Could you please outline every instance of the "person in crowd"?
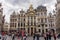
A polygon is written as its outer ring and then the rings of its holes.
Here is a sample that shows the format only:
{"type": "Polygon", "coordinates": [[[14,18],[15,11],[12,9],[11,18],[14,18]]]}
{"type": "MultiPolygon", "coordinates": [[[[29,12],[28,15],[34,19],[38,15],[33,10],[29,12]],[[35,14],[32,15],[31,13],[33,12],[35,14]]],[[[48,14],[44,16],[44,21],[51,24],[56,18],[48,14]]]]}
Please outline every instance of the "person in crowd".
{"type": "Polygon", "coordinates": [[[4,40],[4,35],[2,39],[3,40],[4,40]]]}
{"type": "Polygon", "coordinates": [[[43,35],[45,40],[47,40],[47,36],[45,32],[44,35],[43,35]]]}
{"type": "Polygon", "coordinates": [[[12,34],[12,40],[16,39],[15,38],[14,34],[12,34]]]}
{"type": "Polygon", "coordinates": [[[0,32],[0,40],[2,40],[3,37],[2,36],[0,32]]]}
{"type": "Polygon", "coordinates": [[[8,35],[11,36],[11,33],[9,31],[8,35]]]}
{"type": "Polygon", "coordinates": [[[6,33],[4,39],[7,40],[7,35],[6,33]]]}
{"type": "Polygon", "coordinates": [[[24,40],[26,40],[26,34],[24,34],[23,39],[24,40]]]}
{"type": "Polygon", "coordinates": [[[39,40],[39,32],[36,33],[37,40],[39,40]]]}
{"type": "Polygon", "coordinates": [[[47,31],[46,36],[46,40],[48,40],[48,37],[49,33],[47,31]]]}
{"type": "Polygon", "coordinates": [[[33,35],[33,40],[35,40],[35,32],[33,35]]]}
{"type": "Polygon", "coordinates": [[[17,36],[20,37],[19,31],[17,36]]]}
{"type": "Polygon", "coordinates": [[[48,32],[48,40],[51,40],[51,32],[48,32]]]}
{"type": "Polygon", "coordinates": [[[26,33],[26,39],[28,36],[27,31],[26,33]]]}
{"type": "Polygon", "coordinates": [[[56,33],[53,33],[54,40],[56,40],[56,33]]]}
{"type": "Polygon", "coordinates": [[[20,40],[23,40],[24,34],[24,30],[22,30],[22,39],[20,40]]]}
{"type": "Polygon", "coordinates": [[[2,32],[2,38],[3,36],[2,40],[5,40],[5,32],[2,32]]]}

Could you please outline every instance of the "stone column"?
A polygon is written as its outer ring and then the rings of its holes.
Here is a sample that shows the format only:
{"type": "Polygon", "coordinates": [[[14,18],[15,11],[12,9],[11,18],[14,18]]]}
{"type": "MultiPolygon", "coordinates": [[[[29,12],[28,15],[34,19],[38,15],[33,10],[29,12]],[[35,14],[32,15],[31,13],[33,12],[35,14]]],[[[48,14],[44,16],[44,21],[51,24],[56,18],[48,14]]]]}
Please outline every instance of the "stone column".
{"type": "Polygon", "coordinates": [[[18,23],[18,22],[19,21],[17,17],[16,27],[17,31],[19,30],[18,23]]]}
{"type": "Polygon", "coordinates": [[[46,29],[44,24],[44,33],[46,32],[45,28],[46,29]]]}
{"type": "Polygon", "coordinates": [[[35,25],[33,28],[33,32],[34,34],[34,29],[35,25]]]}
{"type": "Polygon", "coordinates": [[[33,17],[33,26],[34,24],[34,15],[33,17]]]}
{"type": "Polygon", "coordinates": [[[31,36],[31,26],[29,29],[29,33],[31,36]]]}
{"type": "Polygon", "coordinates": [[[28,34],[28,29],[26,25],[25,29],[28,34]]]}
{"type": "Polygon", "coordinates": [[[41,34],[42,32],[42,26],[40,24],[41,28],[41,34]]]}

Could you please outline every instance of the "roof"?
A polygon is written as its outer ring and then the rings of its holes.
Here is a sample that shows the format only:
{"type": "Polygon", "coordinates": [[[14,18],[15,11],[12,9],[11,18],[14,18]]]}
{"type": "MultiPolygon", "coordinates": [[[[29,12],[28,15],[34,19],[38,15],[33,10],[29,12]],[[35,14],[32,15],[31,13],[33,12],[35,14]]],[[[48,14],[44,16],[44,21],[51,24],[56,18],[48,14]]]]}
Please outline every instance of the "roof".
{"type": "Polygon", "coordinates": [[[20,13],[24,13],[24,11],[25,10],[21,9],[20,13]]]}
{"type": "Polygon", "coordinates": [[[46,7],[41,5],[36,8],[38,9],[45,8],[46,10],[46,7]]]}
{"type": "Polygon", "coordinates": [[[46,6],[41,5],[37,7],[37,11],[42,10],[43,11],[47,11],[47,10],[46,6]]]}

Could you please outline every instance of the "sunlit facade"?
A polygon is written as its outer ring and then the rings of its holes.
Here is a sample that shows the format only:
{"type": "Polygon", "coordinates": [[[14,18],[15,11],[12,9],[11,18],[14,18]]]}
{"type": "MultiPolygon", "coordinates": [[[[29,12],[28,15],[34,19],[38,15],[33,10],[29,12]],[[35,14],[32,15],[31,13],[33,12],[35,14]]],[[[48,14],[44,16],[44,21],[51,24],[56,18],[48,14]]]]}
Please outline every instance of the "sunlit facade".
{"type": "Polygon", "coordinates": [[[6,22],[5,21],[3,29],[5,33],[6,32],[9,32],[10,26],[10,24],[6,22]]]}
{"type": "Polygon", "coordinates": [[[49,21],[48,25],[49,23],[49,28],[51,31],[52,33],[53,31],[56,32],[56,14],[54,13],[55,14],[49,13],[48,18],[48,23],[49,21]]]}
{"type": "Polygon", "coordinates": [[[19,31],[24,30],[30,35],[34,35],[32,34],[37,32],[37,31],[42,34],[43,33],[47,32],[50,28],[49,27],[49,23],[47,14],[47,10],[46,7],[41,5],[42,6],[38,6],[35,10],[33,6],[34,5],[29,5],[31,6],[27,9],[26,13],[23,9],[19,12],[21,13],[18,13],[14,11],[10,16],[10,31],[19,31]]]}

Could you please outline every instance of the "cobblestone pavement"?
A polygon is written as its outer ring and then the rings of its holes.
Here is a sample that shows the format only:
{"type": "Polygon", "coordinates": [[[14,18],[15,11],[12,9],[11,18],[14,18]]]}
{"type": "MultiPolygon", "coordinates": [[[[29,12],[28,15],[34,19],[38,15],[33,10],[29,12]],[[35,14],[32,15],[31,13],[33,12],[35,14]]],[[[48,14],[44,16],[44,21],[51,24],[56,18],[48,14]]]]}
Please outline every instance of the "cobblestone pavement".
{"type": "MultiPolygon", "coordinates": [[[[33,40],[33,37],[27,37],[27,40],[33,40]]],[[[40,40],[44,40],[44,38],[42,37],[40,37],[40,40]]],[[[19,39],[15,38],[15,40],[21,40],[21,38],[19,39]]],[[[51,39],[52,40],[54,40],[53,36],[51,39]]],[[[60,40],[60,39],[57,38],[57,40],[60,40]]],[[[35,38],[35,40],[36,40],[36,39],[35,38]]]]}
{"type": "MultiPolygon", "coordinates": [[[[7,39],[5,40],[12,40],[12,37],[11,36],[7,36],[7,39]]],[[[27,40],[33,40],[33,37],[27,37],[27,40]]],[[[15,40],[21,40],[21,38],[19,38],[15,37],[15,40]]],[[[40,40],[44,40],[44,38],[42,37],[40,37],[40,40]]],[[[52,40],[55,40],[53,38],[52,36],[52,40]]],[[[60,40],[60,39],[57,38],[57,40],[60,40]]],[[[36,39],[35,38],[35,40],[36,40],[36,39]]]]}

